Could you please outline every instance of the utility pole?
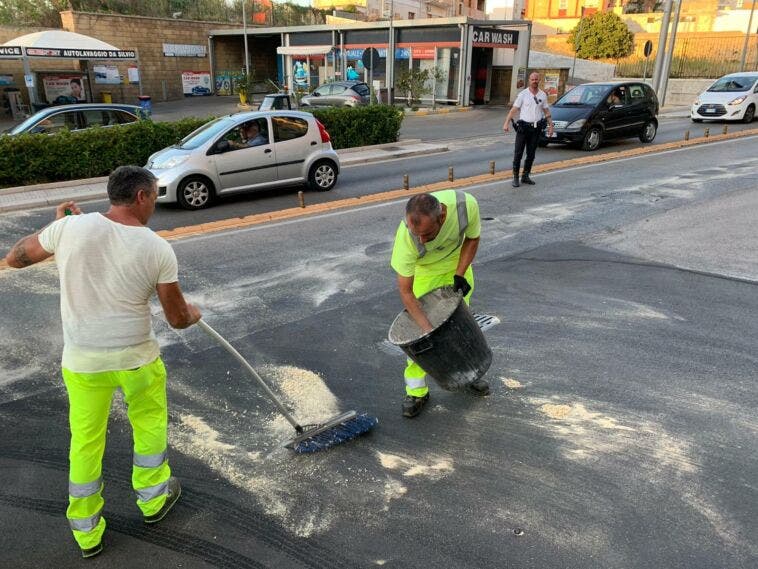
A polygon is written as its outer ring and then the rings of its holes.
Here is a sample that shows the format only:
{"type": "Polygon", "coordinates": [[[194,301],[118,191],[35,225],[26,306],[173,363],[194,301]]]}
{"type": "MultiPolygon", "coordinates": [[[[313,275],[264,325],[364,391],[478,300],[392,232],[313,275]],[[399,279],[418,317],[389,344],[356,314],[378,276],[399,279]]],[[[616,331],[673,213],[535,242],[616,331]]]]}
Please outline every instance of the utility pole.
{"type": "Polygon", "coordinates": [[[247,23],[246,14],[246,10],[245,8],[246,4],[246,0],[243,0],[242,3],[243,31],[244,40],[245,62],[245,74],[249,79],[249,56],[248,47],[247,28],[246,21],[247,23]]]}
{"type": "Polygon", "coordinates": [[[387,104],[392,105],[394,101],[393,92],[395,77],[394,69],[395,53],[395,42],[393,21],[394,19],[394,0],[391,0],[390,5],[389,37],[388,46],[385,62],[387,69],[385,74],[387,91],[387,104]]]}
{"type": "Polygon", "coordinates": [[[658,47],[656,54],[656,57],[653,74],[653,81],[652,86],[654,91],[659,94],[658,90],[660,84],[661,72],[663,65],[663,61],[665,57],[666,46],[666,42],[670,20],[673,0],[666,0],[663,18],[661,22],[658,47]]]}
{"type": "Polygon", "coordinates": [[[658,97],[660,106],[663,107],[665,102],[667,87],[674,51],[677,31],[683,0],[678,0],[676,12],[672,26],[671,35],[662,70],[660,81],[660,93],[658,97]]]}
{"type": "MultiPolygon", "coordinates": [[[[740,71],[744,71],[746,62],[746,58],[749,41],[752,31],[752,25],[754,12],[755,10],[756,0],[753,0],[752,3],[748,26],[743,46],[742,54],[741,58],[740,71]]],[[[758,66],[758,61],[756,63],[758,66]]]]}
{"type": "Polygon", "coordinates": [[[573,85],[575,69],[578,47],[579,41],[582,31],[584,20],[583,16],[584,12],[584,7],[582,4],[581,11],[579,27],[577,33],[575,37],[574,46],[574,53],[572,67],[570,82],[573,85]]]}

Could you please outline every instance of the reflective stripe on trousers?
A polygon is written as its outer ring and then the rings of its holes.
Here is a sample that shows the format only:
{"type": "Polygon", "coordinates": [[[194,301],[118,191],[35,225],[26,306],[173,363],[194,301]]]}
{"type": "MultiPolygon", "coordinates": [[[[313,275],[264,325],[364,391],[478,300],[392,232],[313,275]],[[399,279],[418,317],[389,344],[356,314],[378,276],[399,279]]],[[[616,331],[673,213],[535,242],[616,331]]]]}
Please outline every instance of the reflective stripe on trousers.
{"type": "MultiPolygon", "coordinates": [[[[416,397],[422,397],[428,393],[428,388],[426,380],[427,375],[423,368],[408,358],[404,374],[406,390],[406,394],[416,397]]],[[[454,271],[450,273],[442,275],[431,275],[415,276],[413,284],[413,293],[417,298],[435,289],[453,284],[454,271]]],[[[468,295],[464,298],[468,304],[474,288],[474,279],[472,267],[470,265],[464,276],[472,288],[468,295]]]]}
{"type": "Polygon", "coordinates": [[[154,515],[165,503],[170,469],[166,459],[167,435],[166,371],[162,361],[158,358],[149,364],[133,370],[87,373],[76,373],[64,368],[63,375],[69,399],[69,420],[71,432],[69,500],[67,515],[74,537],[81,548],[86,549],[97,546],[107,525],[101,514],[103,508],[101,472],[108,418],[113,392],[119,388],[123,391],[129,420],[133,429],[134,449],[132,483],[138,497],[137,503],[145,516],[154,515]]]}

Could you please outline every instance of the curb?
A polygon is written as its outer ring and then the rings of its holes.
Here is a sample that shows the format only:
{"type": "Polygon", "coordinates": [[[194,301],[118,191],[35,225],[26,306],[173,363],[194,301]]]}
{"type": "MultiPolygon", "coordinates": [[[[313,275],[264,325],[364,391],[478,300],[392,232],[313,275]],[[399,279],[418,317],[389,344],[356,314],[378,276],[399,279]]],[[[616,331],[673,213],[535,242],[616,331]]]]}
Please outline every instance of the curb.
{"type": "Polygon", "coordinates": [[[427,109],[415,111],[410,111],[404,110],[404,114],[407,116],[425,116],[439,114],[446,114],[458,112],[466,112],[470,111],[474,108],[469,106],[467,107],[455,107],[435,109],[427,109]]]}

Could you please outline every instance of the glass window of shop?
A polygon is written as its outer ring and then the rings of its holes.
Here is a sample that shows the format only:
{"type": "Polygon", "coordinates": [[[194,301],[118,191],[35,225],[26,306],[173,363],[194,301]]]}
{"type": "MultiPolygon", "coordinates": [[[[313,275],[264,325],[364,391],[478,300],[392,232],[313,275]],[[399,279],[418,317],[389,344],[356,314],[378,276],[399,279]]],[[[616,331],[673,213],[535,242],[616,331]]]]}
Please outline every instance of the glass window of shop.
{"type": "Polygon", "coordinates": [[[437,47],[433,45],[427,46],[412,46],[396,48],[395,77],[399,78],[403,72],[411,70],[421,71],[428,69],[431,76],[427,84],[428,94],[421,100],[431,100],[433,91],[435,101],[442,101],[457,102],[460,66],[460,49],[456,47],[437,47]],[[440,79],[436,80],[432,77],[435,66],[440,72],[440,79]]]}
{"type": "Polygon", "coordinates": [[[335,80],[335,71],[333,54],[327,56],[318,54],[317,55],[299,56],[294,54],[291,58],[293,84],[295,88],[304,89],[311,91],[320,85],[335,80]]]}

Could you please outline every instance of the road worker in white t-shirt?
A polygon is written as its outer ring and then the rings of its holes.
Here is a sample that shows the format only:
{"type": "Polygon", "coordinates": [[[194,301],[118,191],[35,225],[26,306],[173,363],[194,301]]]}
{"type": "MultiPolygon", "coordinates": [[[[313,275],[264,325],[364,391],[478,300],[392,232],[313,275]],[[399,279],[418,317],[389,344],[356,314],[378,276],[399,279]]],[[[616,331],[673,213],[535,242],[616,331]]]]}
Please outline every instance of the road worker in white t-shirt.
{"type": "Polygon", "coordinates": [[[520,182],[530,185],[534,185],[534,181],[530,177],[531,169],[535,156],[540,134],[547,121],[548,138],[553,132],[553,123],[548,104],[546,93],[539,89],[540,74],[535,72],[530,74],[528,88],[520,92],[506,118],[502,129],[507,133],[511,127],[511,120],[517,111],[520,119],[515,123],[516,137],[513,165],[513,187],[520,187],[519,174],[522,156],[526,147],[526,155],[523,171],[520,182]]]}
{"type": "Polygon", "coordinates": [[[135,166],[121,166],[110,175],[107,186],[111,206],[107,213],[82,214],[74,202],[63,203],[56,209],[56,220],[42,230],[19,241],[6,256],[7,265],[16,268],[26,267],[55,255],[60,281],[63,338],[62,373],[70,404],[69,418],[71,434],[68,521],[84,558],[101,553],[104,529],[102,462],[105,445],[108,416],[114,391],[119,388],[123,391],[133,432],[134,447],[132,479],[138,505],[147,524],[160,521],[179,498],[181,489],[178,479],[172,476],[167,459],[167,417],[166,372],[151,323],[150,298],[156,292],[169,324],[175,328],[188,328],[202,317],[197,307],[186,302],[178,283],[177,259],[170,244],[145,226],[154,211],[157,194],[156,178],[148,170],[135,166]]]}

